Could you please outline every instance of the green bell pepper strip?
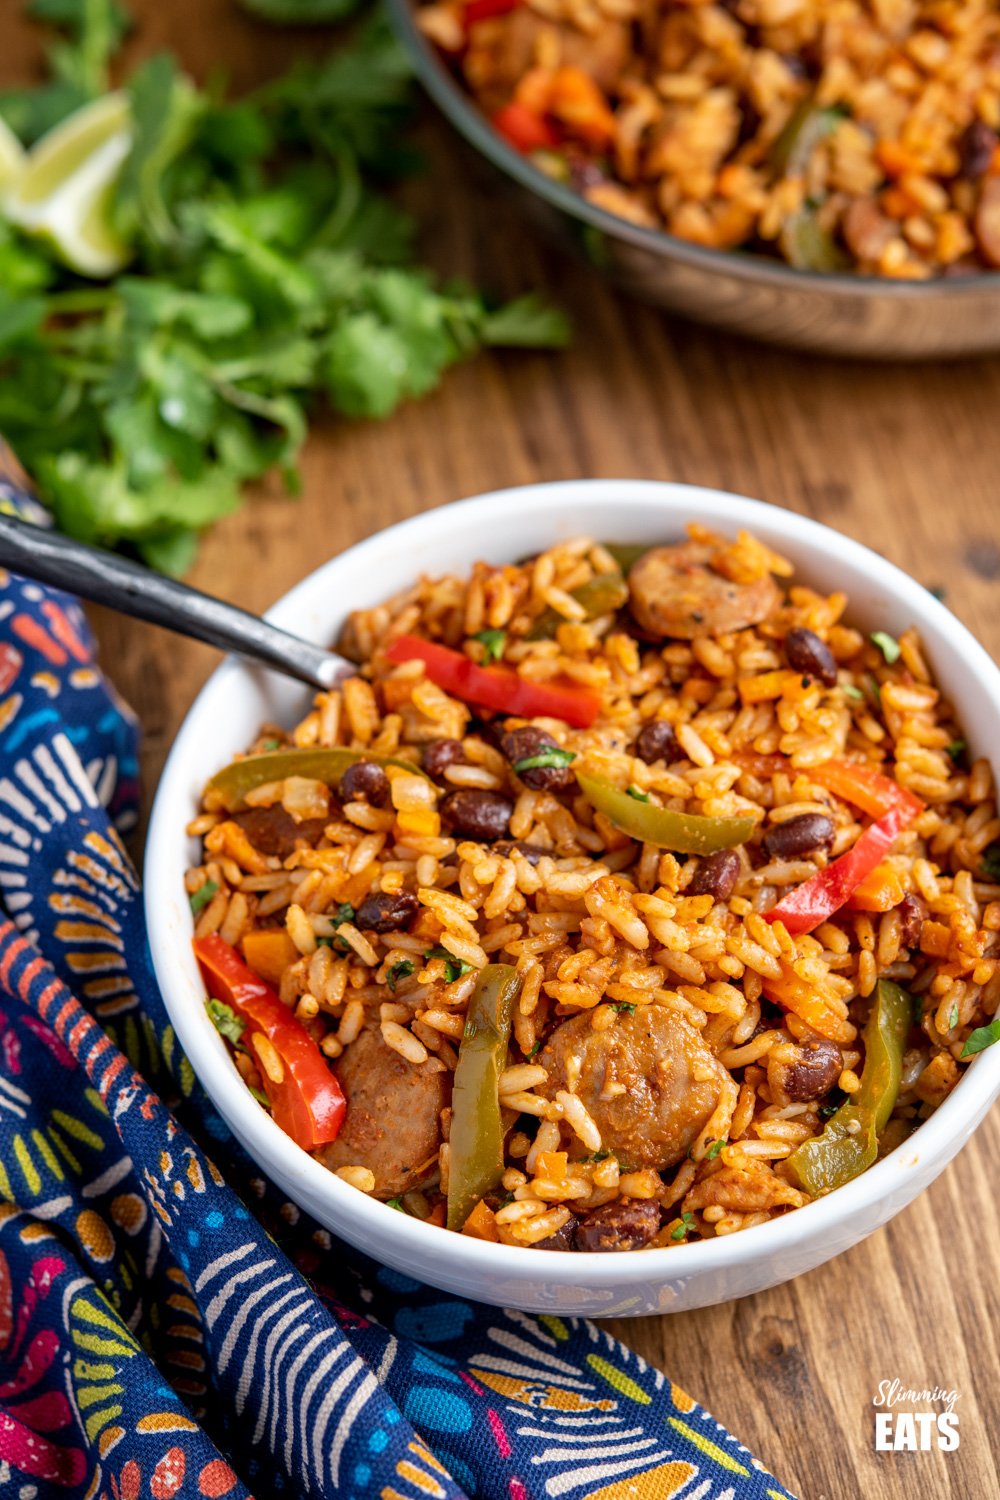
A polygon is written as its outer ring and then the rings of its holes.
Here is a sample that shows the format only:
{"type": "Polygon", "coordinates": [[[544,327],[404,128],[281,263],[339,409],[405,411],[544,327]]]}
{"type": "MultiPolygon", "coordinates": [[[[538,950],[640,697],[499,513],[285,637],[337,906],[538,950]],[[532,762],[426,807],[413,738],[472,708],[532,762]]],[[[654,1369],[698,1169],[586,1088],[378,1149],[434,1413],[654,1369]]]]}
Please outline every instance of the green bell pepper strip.
{"type": "Polygon", "coordinates": [[[776,177],[801,175],[806,169],[813,151],[819,143],[834,131],[848,116],[847,111],[839,107],[818,107],[810,96],[799,104],[775,139],[771,149],[769,163],[776,177]]]}
{"type": "MultiPolygon", "coordinates": [[[[584,584],[570,591],[570,596],[585,609],[585,622],[616,611],[627,602],[629,595],[628,586],[621,572],[611,572],[597,575],[584,584]]],[[[526,640],[533,641],[554,638],[558,627],[563,624],[574,623],[551,607],[541,615],[526,636],[526,640]]]]}
{"type": "Polygon", "coordinates": [[[514,1001],[522,980],[513,965],[489,965],[481,971],[471,997],[453,1083],[448,1182],[447,1228],[460,1231],[478,1201],[499,1184],[503,1171],[503,1128],[499,1100],[499,1078],[506,1064],[514,1001]]]}
{"type": "Polygon", "coordinates": [[[657,543],[621,543],[603,542],[602,545],[618,565],[623,574],[627,574],[637,561],[654,547],[657,543]]]}
{"type": "Polygon", "coordinates": [[[230,814],[244,807],[247,793],[263,785],[296,776],[317,780],[336,789],[348,767],[364,759],[382,767],[390,765],[424,776],[422,769],[410,761],[341,748],[295,748],[254,755],[235,761],[212,777],[206,786],[204,796],[230,814]]]}
{"type": "Polygon", "coordinates": [[[799,1146],[788,1159],[787,1165],[802,1188],[814,1197],[826,1194],[862,1173],[877,1159],[879,1134],[884,1130],[898,1098],[904,1049],[913,1014],[913,998],[898,985],[881,979],[864,1034],[865,1056],[860,1089],[844,1103],[828,1121],[823,1132],[799,1146]]]}
{"type": "Polygon", "coordinates": [[[704,855],[735,847],[745,842],[753,830],[756,821],[752,816],[714,817],[683,813],[640,801],[603,780],[578,771],[577,781],[588,801],[621,831],[634,839],[676,852],[704,855]]]}

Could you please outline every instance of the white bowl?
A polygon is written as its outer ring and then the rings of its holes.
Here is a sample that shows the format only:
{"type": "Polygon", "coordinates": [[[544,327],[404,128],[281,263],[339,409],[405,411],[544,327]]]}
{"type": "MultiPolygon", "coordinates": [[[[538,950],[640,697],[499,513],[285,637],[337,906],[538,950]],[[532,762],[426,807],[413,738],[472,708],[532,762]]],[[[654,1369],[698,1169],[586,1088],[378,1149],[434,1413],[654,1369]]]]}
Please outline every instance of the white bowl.
{"type": "MultiPolygon", "coordinates": [[[[892,1218],[938,1175],[971,1135],[1000,1091],[1000,1047],[982,1054],[940,1109],[901,1148],[831,1195],[757,1228],[723,1238],[637,1253],[599,1255],[508,1248],[427,1226],[351,1189],[294,1145],[249,1094],[204,1009],[204,990],[191,950],[191,917],[182,878],[198,849],[184,833],[207,777],[253,740],[262,721],[296,722],[308,708],[308,692],[280,676],[228,659],[213,675],[185,719],[165,768],[154,805],[145,866],[146,912],[156,973],[181,1044],[209,1095],[233,1132],[273,1181],[320,1223],[385,1264],[449,1291],[494,1304],[571,1315],[633,1315],[686,1310],[754,1293],[808,1271],[849,1248],[892,1218]]],[[[686,522],[694,518],[731,534],[743,526],[792,559],[800,577],[825,591],[845,590],[854,622],[895,633],[917,625],[937,679],[957,707],[971,750],[981,756],[1000,743],[1000,672],[969,632],[924,588],[873,552],[823,526],[778,508],[716,491],[665,483],[601,480],[524,486],[436,509],[381,532],[318,568],[268,612],[271,620],[318,643],[330,644],[349,609],[373,604],[409,583],[418,573],[464,572],[475,560],[509,561],[581,532],[615,541],[663,541],[680,537],[686,522]]]]}

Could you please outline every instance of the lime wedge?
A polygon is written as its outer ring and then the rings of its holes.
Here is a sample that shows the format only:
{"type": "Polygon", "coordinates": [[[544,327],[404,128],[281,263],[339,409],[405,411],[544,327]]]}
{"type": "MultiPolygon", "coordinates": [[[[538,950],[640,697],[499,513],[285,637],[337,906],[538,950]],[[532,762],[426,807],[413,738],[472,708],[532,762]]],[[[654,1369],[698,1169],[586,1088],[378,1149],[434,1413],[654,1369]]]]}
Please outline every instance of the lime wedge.
{"type": "Polygon", "coordinates": [[[116,91],[78,110],[36,142],[3,197],[3,210],[9,220],[27,232],[48,240],[63,263],[81,274],[96,278],[110,277],[127,265],[131,250],[114,231],[111,220],[111,205],[116,182],[133,142],[128,96],[116,91]]]}
{"type": "Polygon", "coordinates": [[[4,120],[0,116],[0,191],[5,190],[15,182],[23,170],[27,155],[20,141],[4,120]]]}

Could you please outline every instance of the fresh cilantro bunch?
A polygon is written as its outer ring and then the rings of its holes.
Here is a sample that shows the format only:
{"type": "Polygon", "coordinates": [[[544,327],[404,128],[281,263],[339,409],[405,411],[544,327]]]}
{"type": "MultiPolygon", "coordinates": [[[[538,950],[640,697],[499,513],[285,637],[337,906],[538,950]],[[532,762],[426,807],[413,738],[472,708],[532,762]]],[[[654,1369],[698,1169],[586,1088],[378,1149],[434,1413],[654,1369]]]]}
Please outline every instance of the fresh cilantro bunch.
{"type": "MultiPolygon", "coordinates": [[[[192,562],[199,530],[239,505],[242,485],[277,465],[294,490],[297,458],[311,414],[326,404],[347,417],[384,417],[402,401],[433,389],[448,366],[487,345],[556,346],[567,340],[566,321],[532,295],[496,308],[468,287],[441,286],[412,260],[413,226],[386,195],[393,178],[412,164],[398,140],[411,102],[405,59],[382,21],[373,21],[326,62],[304,63],[248,97],[230,102],[216,88],[198,89],[166,54],[150,59],[128,81],[135,141],[114,195],[113,222],[135,253],[127,271],[109,283],[87,282],[58,267],[36,243],[0,220],[0,428],[34,476],[61,529],[101,545],[129,544],[154,566],[179,574],[192,562]]],[[[0,113],[25,142],[107,87],[108,65],[125,31],[126,17],[115,0],[35,0],[32,14],[60,28],[50,55],[52,80],[38,89],[0,94],[0,113]]],[[[264,0],[273,17],[311,9],[297,0],[264,0]]]]}

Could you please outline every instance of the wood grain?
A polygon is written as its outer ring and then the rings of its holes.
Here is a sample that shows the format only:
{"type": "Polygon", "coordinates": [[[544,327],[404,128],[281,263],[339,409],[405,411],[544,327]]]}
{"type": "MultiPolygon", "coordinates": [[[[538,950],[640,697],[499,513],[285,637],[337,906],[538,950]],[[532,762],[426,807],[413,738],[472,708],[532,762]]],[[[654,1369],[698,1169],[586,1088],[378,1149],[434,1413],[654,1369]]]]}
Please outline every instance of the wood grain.
{"type": "MultiPolygon", "coordinates": [[[[426,226],[425,253],[443,273],[467,275],[502,292],[547,287],[570,310],[578,333],[568,354],[484,357],[452,373],[438,393],[380,425],[321,422],[306,448],[303,498],[291,501],[270,485],[206,539],[193,581],[253,609],[265,607],[321,559],[413,512],[497,486],[583,475],[674,479],[744,492],[814,517],[868,544],[925,582],[947,587],[949,603],[995,655],[1000,651],[1000,499],[1000,360],[911,368],[827,362],[750,345],[671,320],[606,291],[593,276],[538,246],[439,121],[421,126],[431,172],[408,191],[426,226]]],[[[697,1313],[617,1323],[613,1331],[710,1407],[804,1500],[987,1500],[1000,1494],[997,1463],[1000,1231],[995,1164],[1000,1154],[1000,1118],[995,1111],[952,1167],[917,1203],[853,1252],[776,1291],[697,1313]],[[875,1454],[872,1398],[879,1381],[898,1377],[904,1386],[957,1388],[961,1446],[951,1454],[875,1454]]],[[[145,724],[144,772],[148,799],[180,719],[214,661],[209,650],[94,612],[106,663],[145,724]]],[[[172,46],[197,74],[224,63],[241,87],[272,73],[304,43],[244,21],[231,0],[135,0],[142,23],[133,49],[172,46]]],[[[29,75],[37,62],[37,39],[7,13],[1,23],[0,84],[29,75]]]]}

